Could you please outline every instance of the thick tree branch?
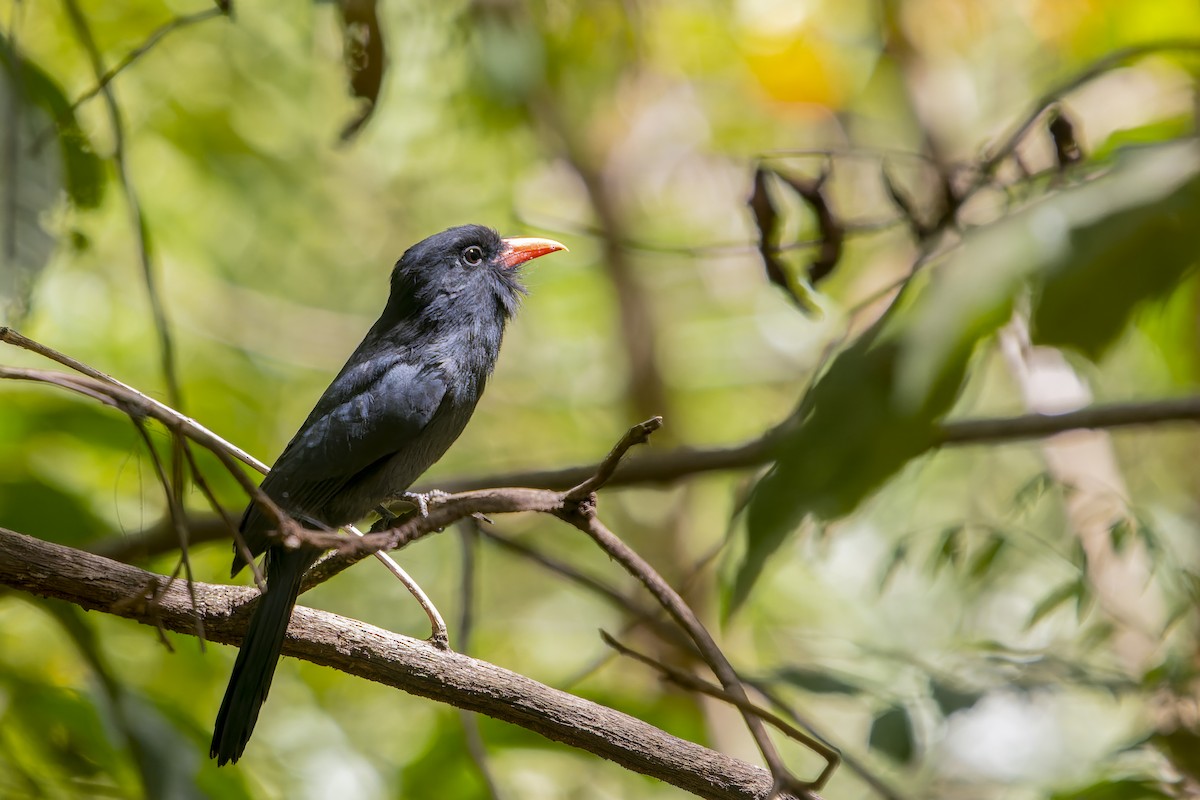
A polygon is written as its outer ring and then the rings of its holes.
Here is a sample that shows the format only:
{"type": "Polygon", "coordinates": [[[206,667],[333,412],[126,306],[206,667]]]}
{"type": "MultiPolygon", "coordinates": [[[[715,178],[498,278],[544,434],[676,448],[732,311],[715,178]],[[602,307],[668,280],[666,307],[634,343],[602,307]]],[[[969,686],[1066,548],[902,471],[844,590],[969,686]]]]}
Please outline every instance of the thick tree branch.
{"type": "MultiPolygon", "coordinates": [[[[284,646],[284,654],[521,726],[546,737],[586,751],[707,798],[765,798],[771,790],[772,776],[765,770],[676,737],[625,714],[544,685],[497,666],[336,615],[299,606],[295,609],[284,646]]],[[[195,633],[196,616],[184,585],[168,584],[167,577],[0,528],[0,584],[188,635],[195,633]]],[[[199,613],[211,642],[239,644],[247,621],[247,602],[258,594],[254,589],[196,583],[199,613]]]]}

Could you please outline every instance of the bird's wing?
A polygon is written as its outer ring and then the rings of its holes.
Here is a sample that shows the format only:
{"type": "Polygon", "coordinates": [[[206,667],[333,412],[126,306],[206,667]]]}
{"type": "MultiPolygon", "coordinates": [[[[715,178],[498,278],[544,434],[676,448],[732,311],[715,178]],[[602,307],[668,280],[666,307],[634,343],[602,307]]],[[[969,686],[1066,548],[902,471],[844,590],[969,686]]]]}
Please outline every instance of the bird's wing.
{"type": "MultiPolygon", "coordinates": [[[[397,359],[370,359],[346,369],[332,383],[262,483],[261,489],[290,513],[299,514],[307,523],[320,523],[320,513],[325,504],[362,471],[399,450],[430,423],[447,394],[447,383],[441,372],[397,359]]],[[[256,555],[266,550],[271,522],[255,502],[249,503],[240,526],[250,552],[256,555]]],[[[232,575],[239,571],[245,563],[235,548],[232,575]]]]}
{"type": "Polygon", "coordinates": [[[319,482],[332,479],[346,480],[399,449],[428,425],[445,397],[448,385],[439,371],[397,359],[380,362],[374,359],[346,370],[328,388],[301,429],[289,444],[273,469],[286,482],[319,482]]]}

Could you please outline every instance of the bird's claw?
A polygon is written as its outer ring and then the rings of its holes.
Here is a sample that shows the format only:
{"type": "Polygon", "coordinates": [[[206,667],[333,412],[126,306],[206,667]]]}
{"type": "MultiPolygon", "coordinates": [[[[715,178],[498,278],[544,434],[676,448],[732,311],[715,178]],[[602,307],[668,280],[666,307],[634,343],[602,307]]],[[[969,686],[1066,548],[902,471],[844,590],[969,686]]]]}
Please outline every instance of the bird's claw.
{"type": "Polygon", "coordinates": [[[433,489],[423,493],[411,492],[404,492],[401,496],[402,499],[416,506],[421,517],[425,518],[429,516],[429,505],[431,500],[448,497],[449,493],[439,490],[433,489]]]}

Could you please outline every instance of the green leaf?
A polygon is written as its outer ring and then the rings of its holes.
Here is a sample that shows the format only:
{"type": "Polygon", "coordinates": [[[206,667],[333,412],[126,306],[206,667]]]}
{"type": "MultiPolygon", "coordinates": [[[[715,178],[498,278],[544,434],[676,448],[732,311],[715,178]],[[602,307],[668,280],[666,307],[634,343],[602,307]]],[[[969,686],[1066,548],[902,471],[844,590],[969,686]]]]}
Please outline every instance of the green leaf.
{"type": "Polygon", "coordinates": [[[929,277],[910,284],[891,312],[841,353],[810,393],[797,415],[803,421],[779,444],[777,461],[751,493],[747,515],[747,548],[731,594],[732,610],[743,602],[770,557],[807,515],[830,519],[846,515],[909,462],[937,444],[937,425],[956,399],[976,343],[1009,319],[1015,298],[1030,282],[1038,288],[1033,317],[1042,341],[1076,346],[1095,353],[1121,330],[1137,302],[1169,288],[1183,276],[1200,244],[1200,155],[1193,142],[1159,147],[1147,152],[1123,154],[1108,174],[1090,183],[1064,190],[1021,212],[966,236],[963,244],[929,277]]]}
{"type": "Polygon", "coordinates": [[[1194,781],[1200,780],[1200,735],[1184,727],[1180,727],[1171,732],[1155,734],[1151,740],[1155,746],[1165,754],[1176,769],[1194,781]]]}
{"type": "Polygon", "coordinates": [[[747,512],[748,545],[745,558],[737,573],[732,598],[733,609],[745,599],[766,562],[807,513],[826,520],[843,516],[909,461],[929,449],[934,442],[934,420],[944,414],[952,402],[965,369],[967,353],[953,363],[930,390],[927,400],[912,408],[898,396],[897,342],[873,343],[866,336],[841,354],[813,391],[811,415],[785,443],[780,458],[753,490],[747,512]]]}
{"type": "Polygon", "coordinates": [[[1090,584],[1087,580],[1082,578],[1079,582],[1079,589],[1076,595],[1076,616],[1078,621],[1082,621],[1090,610],[1094,602],[1095,596],[1090,584]]]}
{"type": "Polygon", "coordinates": [[[1088,567],[1088,555],[1081,539],[1076,538],[1073,542],[1069,559],[1072,564],[1075,565],[1081,574],[1086,574],[1088,567]]]}
{"type": "Polygon", "coordinates": [[[1125,547],[1129,540],[1133,525],[1127,517],[1121,517],[1109,527],[1109,535],[1111,545],[1115,553],[1119,554],[1123,552],[1125,547]]]}
{"type": "Polygon", "coordinates": [[[793,666],[789,666],[779,670],[774,677],[789,684],[808,692],[820,694],[861,694],[862,687],[835,676],[824,670],[816,670],[793,666]]]}
{"type": "MultiPolygon", "coordinates": [[[[96,155],[89,139],[79,124],[69,100],[60,86],[24,53],[15,58],[10,41],[0,34],[0,65],[11,88],[14,74],[20,75],[21,99],[44,112],[47,118],[36,120],[35,136],[40,136],[43,127],[50,127],[57,139],[64,169],[64,187],[75,206],[86,208],[96,207],[102,198],[105,187],[105,173],[102,160],[96,155]]],[[[36,154],[37,140],[25,142],[32,149],[24,155],[36,154]]]]}
{"type": "Polygon", "coordinates": [[[913,760],[915,752],[914,733],[911,719],[907,709],[902,706],[894,706],[875,717],[872,723],[869,738],[870,748],[886,755],[902,764],[909,764],[913,760]]]}
{"type": "Polygon", "coordinates": [[[1140,303],[1166,294],[1194,268],[1200,248],[1200,180],[1196,176],[1200,156],[1194,144],[1163,149],[1162,157],[1141,162],[1140,170],[1114,183],[1102,181],[1043,205],[1036,219],[1046,239],[1059,241],[1063,254],[1048,264],[1035,297],[1031,322],[1035,340],[1046,345],[1075,348],[1091,359],[1096,359],[1117,339],[1140,303]]]}
{"type": "Polygon", "coordinates": [[[896,545],[890,558],[881,572],[879,579],[879,591],[881,595],[884,592],[899,569],[904,563],[907,558],[908,552],[908,547],[903,541],[896,545]]]}
{"type": "Polygon", "coordinates": [[[1059,607],[1074,598],[1078,603],[1083,591],[1083,581],[1079,579],[1074,579],[1061,585],[1040,601],[1031,613],[1030,617],[1025,626],[1027,630],[1035,625],[1059,607]]]}
{"type": "Polygon", "coordinates": [[[71,546],[80,546],[112,534],[111,526],[95,513],[84,498],[43,481],[30,478],[4,479],[0,476],[0,516],[4,526],[32,536],[71,546]]]}
{"type": "Polygon", "coordinates": [[[1190,113],[1152,122],[1144,125],[1121,129],[1113,132],[1095,148],[1089,160],[1102,161],[1110,159],[1121,149],[1133,146],[1164,142],[1181,138],[1194,132],[1196,118],[1190,113]]]}
{"type": "Polygon", "coordinates": [[[1013,498],[1013,504],[1016,511],[1025,511],[1034,506],[1054,483],[1053,476],[1044,471],[1037,474],[1018,489],[1013,498]]]}
{"type": "Polygon", "coordinates": [[[982,693],[977,692],[960,690],[936,679],[930,679],[931,694],[943,716],[948,717],[955,712],[973,707],[982,698],[982,693]]]}
{"type": "Polygon", "coordinates": [[[42,219],[60,204],[63,190],[77,207],[92,207],[98,204],[104,187],[104,168],[79,125],[61,88],[26,55],[14,53],[10,41],[0,34],[0,105],[6,112],[0,150],[0,207],[14,212],[4,214],[0,226],[0,322],[6,317],[19,320],[28,310],[33,283],[48,262],[56,244],[56,238],[43,226],[42,219]]]}
{"type": "Polygon", "coordinates": [[[1139,516],[1135,521],[1134,531],[1145,550],[1152,571],[1159,560],[1159,556],[1163,547],[1159,535],[1155,529],[1139,516]]]}
{"type": "Polygon", "coordinates": [[[930,565],[932,573],[936,575],[941,568],[949,564],[956,566],[961,562],[965,548],[964,536],[965,526],[961,525],[955,525],[945,529],[940,536],[938,545],[935,549],[930,565]]]}
{"type": "Polygon", "coordinates": [[[998,533],[992,533],[986,543],[973,558],[967,572],[971,577],[978,579],[986,576],[991,569],[1000,554],[1007,545],[1007,539],[998,533]]]}
{"type": "Polygon", "coordinates": [[[1121,780],[1098,782],[1078,791],[1054,793],[1051,800],[1169,800],[1173,796],[1163,792],[1160,782],[1148,780],[1125,779],[1121,780]]]}

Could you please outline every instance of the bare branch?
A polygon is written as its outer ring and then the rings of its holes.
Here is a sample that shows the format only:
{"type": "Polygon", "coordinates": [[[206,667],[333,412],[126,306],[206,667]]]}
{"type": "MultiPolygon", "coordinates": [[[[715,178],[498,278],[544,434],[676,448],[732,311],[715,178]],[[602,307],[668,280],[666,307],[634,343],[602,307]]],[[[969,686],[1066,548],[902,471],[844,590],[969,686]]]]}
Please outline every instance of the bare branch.
{"type": "Polygon", "coordinates": [[[631,427],[605,458],[597,467],[593,475],[566,492],[564,496],[565,500],[578,502],[603,487],[611,478],[627,452],[633,447],[647,442],[651,434],[662,427],[663,419],[660,415],[631,427]]]}
{"type": "Polygon", "coordinates": [[[972,419],[944,423],[938,433],[938,444],[943,446],[993,443],[1050,436],[1076,429],[1106,429],[1200,421],[1200,395],[1170,399],[1131,403],[1095,405],[1060,414],[1030,414],[1013,417],[972,419]]]}
{"type": "MultiPolygon", "coordinates": [[[[995,443],[1043,437],[1078,429],[1105,429],[1200,421],[1200,395],[1166,400],[1096,405],[1062,414],[1032,414],[1010,417],[956,420],[942,423],[936,434],[937,446],[957,446],[995,443]]],[[[783,437],[777,428],[760,438],[729,447],[692,448],[688,447],[634,457],[619,465],[606,483],[608,487],[670,483],[684,477],[708,472],[757,468],[770,462],[783,437]]],[[[440,485],[448,492],[464,492],[495,485],[527,485],[560,488],[573,485],[595,473],[599,465],[580,465],[554,470],[536,470],[440,481],[440,485]]]]}

